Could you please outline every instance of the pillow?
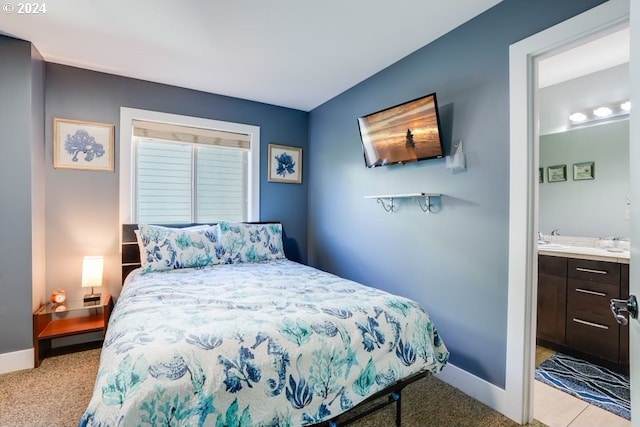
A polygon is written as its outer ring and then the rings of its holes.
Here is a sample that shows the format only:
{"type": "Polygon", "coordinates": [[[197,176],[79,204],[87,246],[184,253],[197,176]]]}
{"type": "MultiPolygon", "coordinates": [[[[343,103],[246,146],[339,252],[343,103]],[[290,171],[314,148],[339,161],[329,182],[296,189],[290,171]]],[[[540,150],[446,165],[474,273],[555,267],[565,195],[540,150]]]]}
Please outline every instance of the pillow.
{"type": "MultiPolygon", "coordinates": [[[[139,229],[135,229],[134,232],[138,246],[139,250],[139,256],[141,264],[144,265],[145,263],[144,261],[146,257],[146,252],[144,244],[142,242],[139,229]]],[[[184,230],[196,230],[205,229],[213,226],[204,224],[202,225],[196,225],[187,227],[179,228],[170,227],[162,226],[155,226],[162,228],[169,228],[177,231],[184,230]]],[[[139,225],[142,226],[142,224],[139,225]]]]}
{"type": "Polygon", "coordinates": [[[209,226],[205,227],[199,226],[195,229],[186,228],[182,229],[143,224],[139,227],[142,273],[182,268],[200,267],[222,263],[219,245],[220,236],[218,226],[209,226]]]}
{"type": "Polygon", "coordinates": [[[282,232],[282,228],[281,224],[257,224],[235,223],[222,221],[218,224],[220,229],[220,243],[222,252],[222,263],[243,263],[258,262],[285,258],[283,247],[282,232]]]}

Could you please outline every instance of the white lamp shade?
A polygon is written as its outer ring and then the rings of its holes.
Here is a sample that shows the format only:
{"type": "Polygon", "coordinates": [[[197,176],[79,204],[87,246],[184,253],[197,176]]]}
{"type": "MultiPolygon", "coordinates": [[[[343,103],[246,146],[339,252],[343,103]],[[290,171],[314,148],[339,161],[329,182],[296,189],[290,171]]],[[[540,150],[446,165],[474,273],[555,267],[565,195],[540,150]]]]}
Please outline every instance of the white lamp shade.
{"type": "Polygon", "coordinates": [[[98,287],[102,286],[103,272],[103,256],[86,256],[83,258],[82,281],[82,287],[98,287]]]}

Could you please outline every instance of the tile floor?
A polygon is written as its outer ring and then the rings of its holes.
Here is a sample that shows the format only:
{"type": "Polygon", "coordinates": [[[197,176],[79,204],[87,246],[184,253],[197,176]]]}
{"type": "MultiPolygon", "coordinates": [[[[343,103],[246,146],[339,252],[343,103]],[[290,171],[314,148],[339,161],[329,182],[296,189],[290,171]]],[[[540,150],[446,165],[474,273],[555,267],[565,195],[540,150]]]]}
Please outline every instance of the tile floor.
{"type": "MultiPolygon", "coordinates": [[[[610,412],[589,404],[577,398],[536,380],[534,386],[534,418],[550,427],[631,427],[631,422],[610,412]]],[[[536,367],[555,352],[539,347],[536,348],[536,367]]]]}

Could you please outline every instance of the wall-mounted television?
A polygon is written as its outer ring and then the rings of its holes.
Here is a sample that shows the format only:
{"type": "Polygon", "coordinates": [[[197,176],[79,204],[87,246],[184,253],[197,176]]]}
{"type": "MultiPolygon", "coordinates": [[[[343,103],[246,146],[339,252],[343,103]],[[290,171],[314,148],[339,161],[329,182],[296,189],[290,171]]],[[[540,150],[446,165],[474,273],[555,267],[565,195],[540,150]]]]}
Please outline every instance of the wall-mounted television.
{"type": "Polygon", "coordinates": [[[443,150],[436,94],[433,93],[422,97],[360,117],[358,121],[366,166],[370,168],[384,165],[401,164],[423,160],[443,157],[443,150]]]}

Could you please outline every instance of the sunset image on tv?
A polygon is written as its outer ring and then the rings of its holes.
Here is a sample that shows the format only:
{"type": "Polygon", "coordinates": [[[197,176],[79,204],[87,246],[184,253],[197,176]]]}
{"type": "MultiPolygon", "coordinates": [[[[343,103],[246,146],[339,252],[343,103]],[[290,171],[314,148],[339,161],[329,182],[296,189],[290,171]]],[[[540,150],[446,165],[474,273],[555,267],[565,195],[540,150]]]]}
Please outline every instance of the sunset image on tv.
{"type": "Polygon", "coordinates": [[[389,164],[411,162],[428,158],[442,157],[442,151],[436,107],[435,95],[433,94],[416,100],[363,117],[358,119],[365,155],[367,166],[372,167],[389,164]]]}

